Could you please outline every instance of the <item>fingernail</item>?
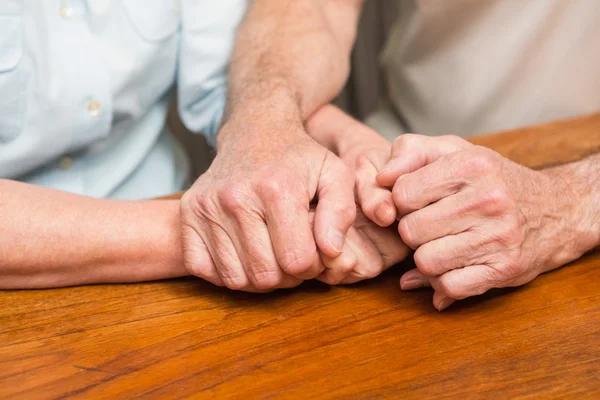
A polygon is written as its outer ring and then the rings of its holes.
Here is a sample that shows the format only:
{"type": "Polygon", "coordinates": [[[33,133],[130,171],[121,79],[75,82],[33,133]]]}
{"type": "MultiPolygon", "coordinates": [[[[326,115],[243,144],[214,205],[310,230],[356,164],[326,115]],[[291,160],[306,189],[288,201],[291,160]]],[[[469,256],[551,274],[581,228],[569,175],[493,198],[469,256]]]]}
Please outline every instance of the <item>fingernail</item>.
{"type": "Polygon", "coordinates": [[[327,232],[326,238],[326,242],[337,252],[341,254],[345,240],[345,236],[336,230],[329,228],[327,232]]]}
{"type": "Polygon", "coordinates": [[[445,298],[439,302],[437,307],[438,311],[442,311],[449,307],[454,301],[453,299],[449,298],[445,298]]]}
{"type": "Polygon", "coordinates": [[[389,203],[385,202],[378,206],[378,207],[375,213],[375,215],[379,221],[384,224],[387,220],[387,219],[392,212],[392,207],[389,203]]]}
{"type": "Polygon", "coordinates": [[[413,290],[415,289],[424,287],[425,285],[423,281],[418,279],[408,279],[408,280],[401,282],[401,290],[407,291],[408,290],[413,290]]]}

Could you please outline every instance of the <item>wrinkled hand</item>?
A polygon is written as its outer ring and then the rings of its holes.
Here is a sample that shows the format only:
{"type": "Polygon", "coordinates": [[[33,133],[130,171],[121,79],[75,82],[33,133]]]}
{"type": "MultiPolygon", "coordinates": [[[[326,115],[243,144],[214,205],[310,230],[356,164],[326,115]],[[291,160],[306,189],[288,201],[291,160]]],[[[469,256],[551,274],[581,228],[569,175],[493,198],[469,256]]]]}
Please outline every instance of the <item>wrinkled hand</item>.
{"type": "Polygon", "coordinates": [[[393,143],[392,157],[377,178],[380,184],[393,187],[393,199],[400,215],[399,232],[404,242],[416,250],[414,257],[417,268],[406,273],[400,280],[403,291],[430,285],[435,289],[433,304],[439,310],[443,310],[456,300],[484,293],[489,289],[523,285],[542,273],[564,264],[582,255],[573,253],[574,244],[577,240],[576,222],[570,220],[574,206],[568,199],[577,197],[566,180],[552,171],[535,171],[510,161],[492,150],[474,145],[458,137],[431,137],[415,135],[403,135],[393,143]]]}
{"type": "Polygon", "coordinates": [[[182,234],[185,266],[190,273],[218,285],[224,285],[234,290],[259,291],[296,286],[303,280],[318,277],[324,270],[318,251],[332,260],[338,258],[344,248],[347,231],[355,220],[356,210],[353,194],[354,179],[349,170],[339,158],[308,136],[301,123],[291,121],[265,124],[232,118],[221,129],[219,151],[209,170],[197,180],[181,201],[182,234]],[[317,201],[313,229],[310,224],[309,210],[312,201],[317,201]]]}

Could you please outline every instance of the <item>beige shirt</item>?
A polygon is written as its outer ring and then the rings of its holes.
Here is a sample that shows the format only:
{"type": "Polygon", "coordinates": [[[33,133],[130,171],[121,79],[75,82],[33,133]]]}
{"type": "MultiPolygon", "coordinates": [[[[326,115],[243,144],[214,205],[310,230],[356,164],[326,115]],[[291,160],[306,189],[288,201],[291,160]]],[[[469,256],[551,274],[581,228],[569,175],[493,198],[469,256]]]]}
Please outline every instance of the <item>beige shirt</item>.
{"type": "Polygon", "coordinates": [[[428,134],[457,134],[462,136],[506,129],[589,113],[600,110],[600,0],[399,0],[399,18],[392,30],[382,58],[389,88],[389,100],[405,131],[428,134]]]}

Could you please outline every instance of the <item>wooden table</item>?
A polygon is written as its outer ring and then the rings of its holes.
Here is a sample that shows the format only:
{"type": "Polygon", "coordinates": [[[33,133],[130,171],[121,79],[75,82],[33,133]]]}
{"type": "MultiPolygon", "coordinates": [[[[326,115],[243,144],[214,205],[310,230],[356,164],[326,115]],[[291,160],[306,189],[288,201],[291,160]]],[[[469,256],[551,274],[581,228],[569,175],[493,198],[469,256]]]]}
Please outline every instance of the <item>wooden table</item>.
{"type": "MultiPolygon", "coordinates": [[[[373,280],[349,287],[331,287],[311,281],[294,290],[258,295],[231,292],[192,278],[144,284],[104,285],[54,290],[0,292],[0,398],[183,398],[187,397],[216,398],[436,398],[600,398],[600,255],[590,255],[572,265],[543,276],[523,288],[496,292],[456,304],[441,314],[431,307],[431,290],[402,293],[398,286],[402,265],[373,280]]],[[[577,159],[600,150],[600,115],[565,122],[474,139],[522,163],[535,167],[577,159]]]]}

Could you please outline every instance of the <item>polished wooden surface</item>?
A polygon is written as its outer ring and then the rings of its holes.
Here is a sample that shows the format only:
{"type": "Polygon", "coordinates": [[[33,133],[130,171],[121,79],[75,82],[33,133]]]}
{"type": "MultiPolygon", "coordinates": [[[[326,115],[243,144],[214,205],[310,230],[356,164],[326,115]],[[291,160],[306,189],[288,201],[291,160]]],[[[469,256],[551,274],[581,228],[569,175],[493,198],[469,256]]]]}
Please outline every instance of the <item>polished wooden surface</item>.
{"type": "MultiPolygon", "coordinates": [[[[43,398],[292,398],[517,398],[600,398],[600,255],[592,254],[569,266],[543,276],[525,287],[492,293],[456,304],[442,314],[433,310],[429,289],[406,294],[399,291],[398,279],[405,266],[398,267],[373,280],[348,287],[331,287],[311,281],[294,290],[258,295],[231,292],[192,278],[144,284],[91,286],[56,290],[0,292],[0,398],[32,399],[43,398]]],[[[480,138],[474,140],[528,166],[537,167],[578,159],[600,149],[600,115],[480,138]]]]}

